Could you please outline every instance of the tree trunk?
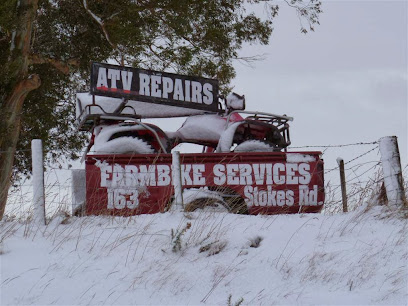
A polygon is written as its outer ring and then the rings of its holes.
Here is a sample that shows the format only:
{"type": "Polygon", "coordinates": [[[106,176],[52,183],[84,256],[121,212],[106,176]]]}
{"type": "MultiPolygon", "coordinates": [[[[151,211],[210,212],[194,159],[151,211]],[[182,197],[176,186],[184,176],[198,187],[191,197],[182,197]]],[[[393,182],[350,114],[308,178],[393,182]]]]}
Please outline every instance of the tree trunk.
{"type": "Polygon", "coordinates": [[[7,63],[9,67],[16,67],[11,73],[10,77],[13,81],[12,89],[5,99],[0,105],[0,109],[4,126],[6,132],[0,135],[0,221],[4,214],[7,201],[8,192],[11,181],[12,170],[16,148],[20,131],[21,114],[25,98],[29,92],[39,87],[41,83],[40,79],[38,75],[28,75],[28,70],[32,30],[36,15],[38,4],[38,0],[20,0],[17,9],[17,24],[15,32],[14,39],[11,43],[9,62],[7,63]]]}

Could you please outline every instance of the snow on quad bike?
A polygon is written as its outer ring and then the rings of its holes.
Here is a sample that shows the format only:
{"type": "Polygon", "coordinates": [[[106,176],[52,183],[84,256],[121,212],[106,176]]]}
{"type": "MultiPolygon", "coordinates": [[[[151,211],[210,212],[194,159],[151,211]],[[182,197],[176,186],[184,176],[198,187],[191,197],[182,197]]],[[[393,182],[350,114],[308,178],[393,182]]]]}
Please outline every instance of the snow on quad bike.
{"type": "Polygon", "coordinates": [[[156,125],[144,123],[139,120],[122,120],[118,122],[115,117],[111,120],[107,119],[95,127],[91,143],[93,154],[101,154],[114,153],[145,154],[161,152],[169,153],[179,143],[191,143],[206,146],[206,152],[253,152],[280,151],[290,145],[289,128],[287,121],[294,120],[290,117],[274,115],[269,113],[245,111],[245,97],[232,93],[225,100],[225,110],[219,113],[211,114],[205,114],[189,116],[180,128],[175,132],[165,132],[156,125]]]}

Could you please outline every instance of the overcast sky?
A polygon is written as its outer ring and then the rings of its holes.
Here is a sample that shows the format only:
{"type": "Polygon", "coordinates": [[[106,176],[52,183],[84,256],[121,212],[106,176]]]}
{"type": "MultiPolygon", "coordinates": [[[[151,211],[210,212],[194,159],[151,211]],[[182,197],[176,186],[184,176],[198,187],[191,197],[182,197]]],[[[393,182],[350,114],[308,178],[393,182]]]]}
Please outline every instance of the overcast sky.
{"type": "MultiPolygon", "coordinates": [[[[394,135],[398,137],[403,166],[407,163],[407,26],[408,1],[323,1],[323,13],[320,18],[321,25],[316,27],[316,31],[305,35],[300,33],[298,20],[294,11],[283,5],[275,22],[275,29],[268,46],[248,46],[242,51],[243,56],[266,53],[266,59],[255,63],[250,67],[236,63],[237,76],[233,83],[236,93],[245,94],[247,109],[289,115],[295,118],[291,125],[292,146],[342,144],[358,142],[369,142],[377,140],[381,137],[394,135]]],[[[347,161],[371,148],[367,146],[354,148],[327,150],[325,155],[326,167],[335,166],[335,159],[340,156],[347,161]]],[[[375,152],[371,159],[379,158],[375,152]]]]}

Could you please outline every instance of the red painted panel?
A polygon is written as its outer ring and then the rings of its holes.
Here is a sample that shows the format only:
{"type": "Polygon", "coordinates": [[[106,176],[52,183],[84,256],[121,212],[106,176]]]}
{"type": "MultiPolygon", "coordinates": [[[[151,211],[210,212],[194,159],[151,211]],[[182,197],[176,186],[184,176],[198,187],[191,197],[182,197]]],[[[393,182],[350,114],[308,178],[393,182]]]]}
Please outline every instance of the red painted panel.
{"type": "MultiPolygon", "coordinates": [[[[250,214],[265,214],[311,212],[318,212],[323,208],[324,196],[323,162],[320,158],[321,152],[300,152],[287,154],[280,152],[264,152],[260,153],[213,153],[181,154],[183,188],[193,188],[208,187],[212,189],[227,187],[244,198],[250,214]]],[[[86,209],[87,214],[133,215],[137,214],[156,213],[164,210],[172,200],[173,190],[171,183],[171,154],[148,154],[144,155],[88,155],[86,162],[87,200],[86,209]]]]}

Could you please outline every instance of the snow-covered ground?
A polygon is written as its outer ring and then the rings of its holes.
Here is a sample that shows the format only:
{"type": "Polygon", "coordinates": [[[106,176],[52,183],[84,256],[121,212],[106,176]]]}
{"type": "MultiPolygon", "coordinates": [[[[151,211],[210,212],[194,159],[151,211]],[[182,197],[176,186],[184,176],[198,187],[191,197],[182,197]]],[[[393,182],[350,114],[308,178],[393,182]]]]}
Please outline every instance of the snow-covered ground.
{"type": "Polygon", "coordinates": [[[407,303],[407,264],[408,260],[407,239],[407,216],[401,213],[391,212],[385,207],[376,206],[370,209],[361,208],[351,213],[334,215],[313,214],[303,215],[248,216],[206,211],[189,213],[173,212],[151,215],[142,215],[129,218],[111,217],[54,218],[48,226],[38,226],[33,222],[4,221],[0,222],[1,304],[62,305],[170,304],[195,305],[235,305],[243,301],[242,305],[305,304],[388,304],[399,305],[407,303]]]}

